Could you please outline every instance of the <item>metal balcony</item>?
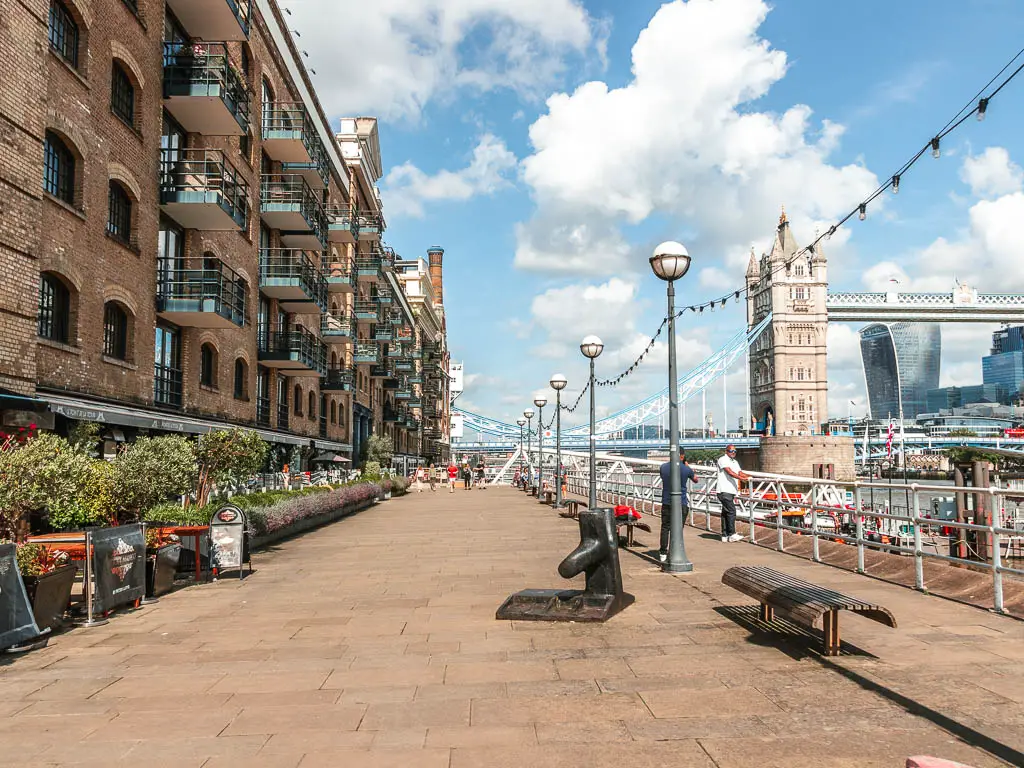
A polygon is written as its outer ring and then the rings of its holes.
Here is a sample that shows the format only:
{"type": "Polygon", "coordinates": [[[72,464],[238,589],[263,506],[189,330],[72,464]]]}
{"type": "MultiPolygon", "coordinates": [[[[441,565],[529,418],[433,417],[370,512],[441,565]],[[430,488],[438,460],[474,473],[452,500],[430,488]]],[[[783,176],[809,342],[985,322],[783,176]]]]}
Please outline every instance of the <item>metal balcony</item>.
{"type": "Polygon", "coordinates": [[[274,102],[263,105],[262,126],[262,146],[267,155],[276,161],[284,163],[310,164],[317,161],[317,156],[323,153],[323,147],[314,124],[302,102],[274,102]]]}
{"type": "Polygon", "coordinates": [[[351,314],[341,310],[336,313],[332,311],[325,312],[322,317],[321,336],[327,344],[346,345],[352,342],[354,335],[354,322],[351,314]]]}
{"type": "Polygon", "coordinates": [[[181,370],[156,363],[154,370],[154,402],[159,405],[175,408],[181,408],[183,400],[183,375],[181,370]]]}
{"type": "Polygon", "coordinates": [[[387,247],[381,248],[381,267],[383,271],[390,272],[394,270],[395,264],[398,257],[393,248],[387,247]]]}
{"type": "MultiPolygon", "coordinates": [[[[244,136],[249,132],[252,96],[244,80],[232,67],[224,43],[168,43],[164,44],[163,100],[165,108],[187,132],[213,136],[244,136]]],[[[209,0],[195,0],[205,5],[209,0]]],[[[215,6],[223,0],[212,0],[215,6]]]]}
{"type": "Polygon", "coordinates": [[[389,366],[385,363],[378,363],[380,364],[371,365],[370,372],[370,378],[375,379],[387,379],[392,377],[392,372],[389,366]]]}
{"type": "Polygon", "coordinates": [[[215,268],[161,271],[158,266],[157,303],[158,316],[182,327],[227,329],[245,326],[246,284],[242,277],[221,262],[215,268]]]}
{"type": "Polygon", "coordinates": [[[287,430],[289,427],[289,416],[290,414],[288,402],[279,402],[277,406],[277,428],[287,430]]]}
{"type": "Polygon", "coordinates": [[[321,380],[320,385],[321,391],[335,391],[350,392],[354,390],[354,385],[355,377],[354,370],[350,368],[328,368],[326,376],[321,380]]]}
{"type": "Polygon", "coordinates": [[[406,403],[408,407],[413,408],[422,408],[423,402],[421,398],[413,394],[406,403]]]}
{"type": "Polygon", "coordinates": [[[396,311],[392,310],[389,319],[392,325],[392,326],[396,327],[396,332],[404,323],[404,319],[401,311],[396,311]]]}
{"type": "Polygon", "coordinates": [[[271,423],[271,402],[269,397],[258,397],[256,405],[256,423],[260,426],[269,427],[271,423]]]}
{"type": "Polygon", "coordinates": [[[354,316],[357,322],[364,323],[378,323],[379,307],[375,301],[363,299],[356,299],[353,306],[354,310],[354,316]]]}
{"type": "Polygon", "coordinates": [[[258,339],[258,356],[260,361],[268,367],[287,370],[289,374],[294,376],[313,375],[325,375],[327,367],[326,347],[322,341],[306,329],[300,327],[293,330],[282,332],[278,331],[262,333],[258,339]]]}
{"type": "Polygon", "coordinates": [[[379,242],[381,234],[384,228],[383,221],[383,217],[379,214],[367,212],[360,212],[357,219],[358,225],[358,240],[365,242],[379,242]]]}
{"type": "Polygon", "coordinates": [[[390,287],[380,286],[377,291],[376,298],[379,303],[385,305],[391,305],[393,300],[393,295],[390,287]]]}
{"type": "Polygon", "coordinates": [[[326,213],[329,225],[329,238],[330,242],[349,243],[354,243],[358,237],[358,223],[356,217],[354,217],[350,206],[332,206],[327,208],[326,213]]]}
{"type": "Polygon", "coordinates": [[[345,260],[343,261],[329,262],[324,270],[327,282],[329,292],[342,293],[350,293],[353,291],[352,268],[351,261],[345,260]]]}
{"type": "Polygon", "coordinates": [[[395,398],[401,400],[409,400],[412,396],[412,392],[407,383],[397,389],[394,393],[395,398]]]}
{"type": "Polygon", "coordinates": [[[387,358],[394,360],[405,357],[405,353],[400,344],[393,344],[388,347],[387,354],[387,358]]]}
{"type": "Polygon", "coordinates": [[[404,414],[397,410],[386,407],[383,410],[383,421],[386,423],[396,423],[404,420],[404,414]]]}
{"type": "Polygon", "coordinates": [[[423,375],[418,373],[412,372],[408,377],[410,384],[417,385],[422,385],[423,381],[423,375]]]}
{"type": "Polygon", "coordinates": [[[246,182],[226,159],[223,151],[215,149],[164,149],[162,153],[160,175],[160,209],[184,228],[208,231],[238,231],[246,229],[249,203],[249,189],[246,182]]]}
{"type": "Polygon", "coordinates": [[[395,360],[395,370],[400,373],[411,373],[414,369],[414,364],[409,358],[395,360]]]}
{"type": "Polygon", "coordinates": [[[250,34],[251,0],[167,0],[166,5],[173,13],[190,37],[205,40],[239,41],[248,39],[250,34]]]}
{"type": "Polygon", "coordinates": [[[376,343],[359,341],[355,345],[354,355],[353,359],[356,364],[377,364],[380,359],[380,348],[376,343]]]}
{"type": "Polygon", "coordinates": [[[325,311],[327,306],[327,282],[320,267],[304,252],[296,249],[276,248],[263,248],[260,253],[260,288],[263,294],[269,297],[278,299],[280,307],[289,312],[306,313],[317,313],[325,311]]]}
{"type": "Polygon", "coordinates": [[[393,330],[389,325],[381,324],[377,324],[374,328],[372,338],[377,342],[390,343],[393,339],[393,330]]]}
{"type": "Polygon", "coordinates": [[[355,258],[355,271],[357,280],[374,283],[378,281],[381,270],[381,257],[379,252],[376,251],[371,253],[358,253],[355,258]]]}
{"type": "Polygon", "coordinates": [[[325,250],[327,243],[327,223],[326,216],[318,198],[302,176],[294,174],[264,175],[261,181],[261,198],[260,202],[261,218],[268,227],[281,231],[281,243],[288,247],[320,251],[325,250]]]}

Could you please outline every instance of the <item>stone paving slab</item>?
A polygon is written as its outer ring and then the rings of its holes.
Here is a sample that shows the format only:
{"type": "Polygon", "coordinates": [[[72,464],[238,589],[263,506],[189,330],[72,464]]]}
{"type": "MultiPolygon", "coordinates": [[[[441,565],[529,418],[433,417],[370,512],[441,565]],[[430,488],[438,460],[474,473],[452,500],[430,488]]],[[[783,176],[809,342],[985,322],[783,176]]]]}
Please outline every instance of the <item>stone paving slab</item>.
{"type": "Polygon", "coordinates": [[[0,660],[0,766],[249,766],[496,767],[692,766],[702,768],[833,766],[901,767],[909,754],[932,754],[980,768],[1024,764],[1024,623],[750,545],[726,544],[688,528],[687,544],[696,572],[669,577],[647,558],[622,553],[623,578],[638,602],[605,625],[498,622],[493,613],[507,595],[522,588],[563,586],[555,567],[579,540],[576,525],[512,489],[482,491],[410,494],[257,554],[255,575],[182,590],[98,628],[67,631],[40,652],[0,660]],[[748,598],[720,584],[723,569],[735,564],[764,564],[890,607],[901,625],[897,631],[855,617],[843,620],[844,655],[821,658],[816,640],[803,631],[766,632],[748,598]]]}

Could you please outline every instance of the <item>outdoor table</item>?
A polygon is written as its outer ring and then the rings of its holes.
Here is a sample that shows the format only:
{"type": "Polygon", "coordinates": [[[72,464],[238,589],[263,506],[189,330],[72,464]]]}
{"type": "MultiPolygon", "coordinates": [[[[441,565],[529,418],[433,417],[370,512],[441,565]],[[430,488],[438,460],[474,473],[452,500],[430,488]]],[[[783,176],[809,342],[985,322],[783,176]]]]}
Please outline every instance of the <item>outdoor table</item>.
{"type": "Polygon", "coordinates": [[[198,526],[160,526],[160,530],[166,532],[182,537],[190,537],[194,539],[195,553],[195,570],[194,577],[196,583],[199,583],[201,578],[201,562],[200,549],[201,539],[204,534],[208,535],[209,529],[209,525],[202,525],[198,526]]]}

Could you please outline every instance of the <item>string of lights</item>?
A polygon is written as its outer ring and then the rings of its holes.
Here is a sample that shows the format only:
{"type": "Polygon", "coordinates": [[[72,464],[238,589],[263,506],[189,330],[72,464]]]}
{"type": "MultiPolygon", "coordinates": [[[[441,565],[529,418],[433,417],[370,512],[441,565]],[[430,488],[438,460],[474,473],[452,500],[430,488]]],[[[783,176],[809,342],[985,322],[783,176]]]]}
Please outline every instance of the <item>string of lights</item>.
{"type": "Polygon", "coordinates": [[[569,413],[575,412],[582,401],[585,394],[588,392],[590,385],[589,381],[580,393],[575,402],[571,407],[565,405],[561,405],[562,410],[569,413]]]}
{"type": "Polygon", "coordinates": [[[595,381],[597,385],[603,387],[612,387],[616,386],[624,379],[630,375],[641,365],[645,358],[654,348],[658,340],[665,329],[668,321],[667,318],[663,318],[661,324],[643,351],[632,364],[616,377],[609,379],[595,381]]]}

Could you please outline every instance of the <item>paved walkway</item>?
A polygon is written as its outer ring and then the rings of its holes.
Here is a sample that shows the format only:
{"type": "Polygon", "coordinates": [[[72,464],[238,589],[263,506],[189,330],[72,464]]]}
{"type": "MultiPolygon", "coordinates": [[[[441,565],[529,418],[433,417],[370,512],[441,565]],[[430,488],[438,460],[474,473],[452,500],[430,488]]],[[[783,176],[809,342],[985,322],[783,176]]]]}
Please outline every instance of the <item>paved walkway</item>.
{"type": "Polygon", "coordinates": [[[103,627],[69,632],[40,652],[0,661],[0,765],[254,766],[397,766],[559,768],[610,766],[772,767],[901,766],[907,754],[931,753],[980,767],[1024,763],[1024,623],[749,545],[725,545],[688,528],[690,554],[699,570],[688,577],[670,577],[643,558],[622,554],[623,576],[638,602],[604,626],[495,622],[494,611],[507,594],[524,587],[560,586],[555,566],[577,541],[576,525],[510,489],[398,498],[256,556],[256,575],[180,591],[103,627]],[[815,642],[796,634],[783,640],[758,630],[748,599],[720,585],[721,572],[732,563],[766,563],[882,603],[898,615],[898,631],[853,617],[843,623],[851,652],[833,661],[818,656],[815,642]]]}

